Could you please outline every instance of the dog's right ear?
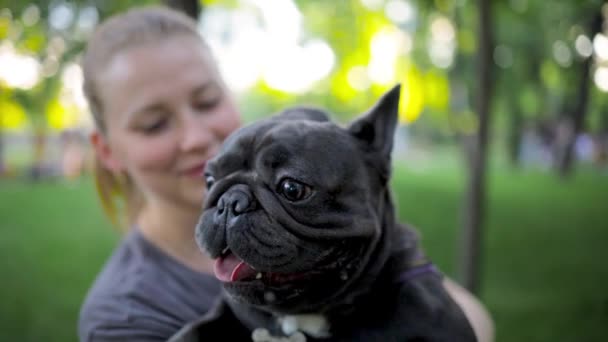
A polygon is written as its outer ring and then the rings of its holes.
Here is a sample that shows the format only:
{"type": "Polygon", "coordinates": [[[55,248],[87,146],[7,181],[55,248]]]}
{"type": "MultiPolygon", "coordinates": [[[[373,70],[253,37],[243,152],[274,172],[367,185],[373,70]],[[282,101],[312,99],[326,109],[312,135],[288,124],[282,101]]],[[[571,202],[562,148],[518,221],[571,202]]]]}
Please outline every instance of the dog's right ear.
{"type": "Polygon", "coordinates": [[[387,182],[390,177],[391,169],[391,154],[393,146],[393,142],[397,124],[400,90],[399,84],[382,96],[382,97],[369,111],[351,123],[348,128],[349,133],[362,143],[363,149],[367,155],[368,159],[374,166],[379,173],[383,182],[387,182]]]}
{"type": "Polygon", "coordinates": [[[295,107],[289,108],[281,112],[276,118],[282,120],[308,120],[321,122],[325,122],[330,121],[329,117],[327,113],[320,109],[309,107],[305,107],[301,106],[299,107],[295,107]]]}
{"type": "Polygon", "coordinates": [[[382,96],[372,108],[366,113],[351,123],[348,129],[351,134],[369,146],[373,152],[380,153],[382,157],[389,159],[393,146],[394,136],[397,124],[398,112],[400,93],[400,85],[398,84],[393,88],[382,96]]]}

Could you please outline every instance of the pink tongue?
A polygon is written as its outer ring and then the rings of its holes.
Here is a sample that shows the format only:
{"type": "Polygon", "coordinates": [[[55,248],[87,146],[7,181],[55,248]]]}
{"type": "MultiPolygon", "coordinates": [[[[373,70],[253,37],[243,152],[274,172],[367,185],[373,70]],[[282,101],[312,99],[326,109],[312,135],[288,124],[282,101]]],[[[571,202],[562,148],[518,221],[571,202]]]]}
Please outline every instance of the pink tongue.
{"type": "Polygon", "coordinates": [[[216,278],[223,282],[232,282],[241,280],[255,275],[256,271],[250,266],[243,261],[238,258],[235,254],[229,253],[227,256],[216,259],[214,266],[214,271],[216,278]]]}

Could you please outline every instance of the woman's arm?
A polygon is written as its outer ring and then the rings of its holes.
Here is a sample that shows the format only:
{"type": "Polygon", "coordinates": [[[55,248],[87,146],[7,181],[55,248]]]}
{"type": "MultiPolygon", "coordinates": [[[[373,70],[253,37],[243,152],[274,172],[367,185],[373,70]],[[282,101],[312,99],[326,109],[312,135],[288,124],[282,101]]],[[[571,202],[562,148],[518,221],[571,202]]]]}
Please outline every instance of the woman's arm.
{"type": "Polygon", "coordinates": [[[494,342],[494,323],[489,313],[479,300],[464,288],[448,277],[444,277],[444,286],[447,291],[454,300],[462,309],[469,321],[479,342],[494,342]]]}

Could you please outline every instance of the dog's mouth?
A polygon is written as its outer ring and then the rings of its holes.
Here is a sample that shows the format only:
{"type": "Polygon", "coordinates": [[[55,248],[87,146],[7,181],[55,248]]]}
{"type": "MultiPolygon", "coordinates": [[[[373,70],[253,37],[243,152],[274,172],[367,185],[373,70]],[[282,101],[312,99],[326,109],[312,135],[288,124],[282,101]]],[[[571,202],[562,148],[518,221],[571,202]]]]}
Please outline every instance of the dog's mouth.
{"type": "Polygon", "coordinates": [[[258,271],[237,256],[227,247],[216,260],[215,258],[214,273],[217,279],[224,283],[247,282],[259,281],[265,284],[272,285],[280,285],[301,280],[308,278],[316,273],[315,271],[292,273],[285,273],[262,271],[258,271]]]}

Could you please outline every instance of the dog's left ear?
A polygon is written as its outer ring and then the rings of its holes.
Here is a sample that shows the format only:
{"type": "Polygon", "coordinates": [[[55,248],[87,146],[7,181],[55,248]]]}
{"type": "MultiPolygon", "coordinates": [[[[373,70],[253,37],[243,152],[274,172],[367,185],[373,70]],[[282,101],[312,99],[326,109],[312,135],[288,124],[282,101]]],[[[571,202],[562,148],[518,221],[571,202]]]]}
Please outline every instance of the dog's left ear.
{"type": "Polygon", "coordinates": [[[398,114],[400,91],[400,83],[382,96],[369,111],[351,123],[348,128],[349,132],[357,138],[368,144],[372,152],[376,153],[380,153],[383,158],[390,161],[390,156],[393,146],[394,134],[396,129],[398,114]]]}

